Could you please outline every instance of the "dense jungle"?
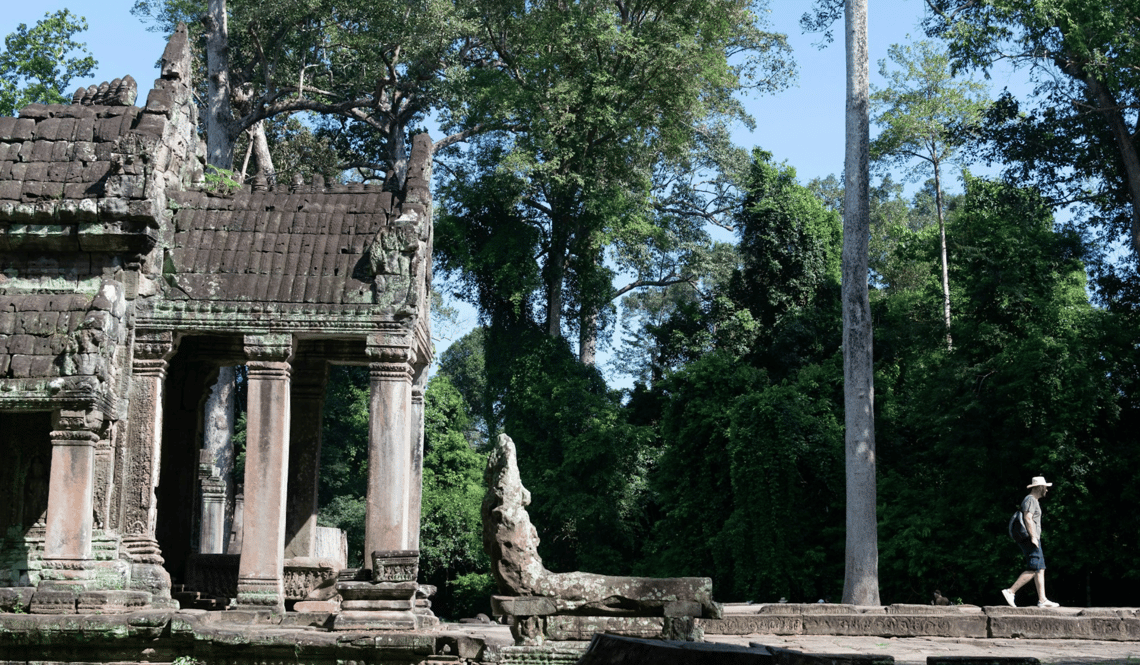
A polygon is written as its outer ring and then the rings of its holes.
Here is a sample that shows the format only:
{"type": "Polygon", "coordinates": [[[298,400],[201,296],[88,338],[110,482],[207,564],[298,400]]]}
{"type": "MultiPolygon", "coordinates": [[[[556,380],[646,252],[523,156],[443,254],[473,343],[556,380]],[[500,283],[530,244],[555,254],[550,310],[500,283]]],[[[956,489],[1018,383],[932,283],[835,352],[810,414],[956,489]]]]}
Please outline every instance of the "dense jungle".
{"type": "MultiPolygon", "coordinates": [[[[181,20],[193,28],[212,165],[227,176],[382,181],[401,178],[412,135],[427,131],[434,138],[436,367],[426,391],[421,581],[437,585],[436,614],[453,619],[488,611],[492,584],[481,540],[484,450],[500,431],[514,438],[547,568],[654,576],[711,576],[718,601],[839,602],[844,584],[844,405],[842,327],[843,173],[804,182],[779,154],[731,142],[731,126],[751,122],[739,100],[744,93],[777,95],[795,81],[796,62],[784,35],[766,23],[763,0],[484,0],[137,0],[130,18],[166,34],[181,20]],[[475,327],[458,328],[460,302],[475,312],[475,327]]],[[[928,603],[935,588],[956,603],[994,604],[1022,566],[1006,525],[1033,475],[1056,483],[1043,505],[1050,597],[1064,605],[1134,606],[1140,590],[1140,519],[1130,511],[1140,500],[1140,135],[1140,5],[1122,0],[926,0],[920,34],[880,64],[886,84],[871,91],[869,286],[872,316],[880,595],[884,603],[928,603]],[[997,61],[1009,62],[1032,82],[1031,93],[991,92],[984,76],[997,61]]],[[[336,366],[328,390],[320,494],[322,524],[347,530],[352,552],[362,549],[367,447],[368,369],[336,366]]],[[[85,52],[82,17],[62,10],[9,34],[0,53],[0,113],[11,114],[27,103],[60,101],[100,54],[85,52]]],[[[836,0],[804,3],[803,27],[829,39],[836,0]]]]}

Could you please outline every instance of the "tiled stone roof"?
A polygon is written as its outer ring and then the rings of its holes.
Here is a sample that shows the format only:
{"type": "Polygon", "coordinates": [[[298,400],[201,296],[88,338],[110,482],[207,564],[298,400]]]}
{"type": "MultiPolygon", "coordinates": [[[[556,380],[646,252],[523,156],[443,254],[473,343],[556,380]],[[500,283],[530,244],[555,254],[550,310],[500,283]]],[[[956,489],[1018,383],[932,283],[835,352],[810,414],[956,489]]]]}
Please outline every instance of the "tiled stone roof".
{"type": "Polygon", "coordinates": [[[238,193],[231,199],[195,192],[174,193],[170,198],[175,207],[173,240],[164,274],[172,287],[166,291],[169,299],[325,304],[371,303],[371,275],[363,274],[362,258],[379,231],[387,225],[393,206],[393,194],[371,187],[354,190],[342,186],[329,191],[318,187],[291,192],[283,188],[276,191],[238,193]]]}

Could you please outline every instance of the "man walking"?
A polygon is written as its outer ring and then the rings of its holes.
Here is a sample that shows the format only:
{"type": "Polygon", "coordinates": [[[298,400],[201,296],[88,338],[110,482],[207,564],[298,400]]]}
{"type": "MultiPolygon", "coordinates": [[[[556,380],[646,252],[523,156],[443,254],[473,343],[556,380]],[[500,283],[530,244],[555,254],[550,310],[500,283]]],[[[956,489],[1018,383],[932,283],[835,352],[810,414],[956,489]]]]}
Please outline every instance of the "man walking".
{"type": "Polygon", "coordinates": [[[1026,487],[1031,491],[1022,501],[1020,508],[1029,539],[1018,543],[1026,559],[1026,568],[1010,588],[1002,590],[1002,595],[1010,606],[1016,607],[1015,593],[1032,579],[1035,583],[1038,597],[1038,607],[1059,607],[1058,603],[1048,600],[1045,591],[1045,564],[1041,541],[1041,510],[1039,501],[1046,496],[1052,484],[1045,481],[1044,476],[1033,477],[1031,484],[1026,487]]]}

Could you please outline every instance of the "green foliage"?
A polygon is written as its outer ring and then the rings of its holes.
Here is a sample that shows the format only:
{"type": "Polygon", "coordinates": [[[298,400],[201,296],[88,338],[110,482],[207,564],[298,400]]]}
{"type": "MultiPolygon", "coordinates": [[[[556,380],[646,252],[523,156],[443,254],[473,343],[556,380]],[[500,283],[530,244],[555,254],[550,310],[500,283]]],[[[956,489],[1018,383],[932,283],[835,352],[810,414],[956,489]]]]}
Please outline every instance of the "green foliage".
{"type": "Polygon", "coordinates": [[[367,367],[334,365],[330,367],[322,430],[321,469],[318,488],[319,522],[323,526],[337,527],[345,531],[348,539],[349,565],[363,566],[365,509],[367,482],[369,407],[369,373],[367,367]]]}
{"type": "MultiPolygon", "coordinates": [[[[882,523],[881,557],[885,593],[908,602],[923,600],[931,587],[948,588],[972,602],[988,597],[1013,574],[1010,548],[1003,536],[1005,515],[1021,499],[1026,477],[1042,473],[1060,478],[1065,490],[1050,496],[1046,532],[1053,561],[1090,563],[1080,555],[1098,535],[1073,517],[1091,507],[1079,500],[1098,473],[1097,434],[1113,416],[1114,399],[1096,341],[1099,315],[1086,300],[1081,240],[1072,233],[1053,231],[1051,216],[1036,193],[979,180],[969,180],[962,212],[950,223],[951,276],[959,311],[953,353],[937,349],[937,321],[908,321],[907,295],[880,303],[885,327],[906,333],[908,340],[891,339],[888,353],[880,352],[876,384],[879,389],[882,523]]],[[[917,297],[932,300],[938,297],[933,284],[917,297]]],[[[1074,589],[1056,590],[1057,594],[1073,594],[1074,589]]],[[[937,247],[927,242],[928,257],[937,247]]]]}
{"type": "Polygon", "coordinates": [[[1140,190],[1136,186],[1140,174],[1127,166],[1137,160],[1134,111],[1140,101],[1140,36],[1134,28],[1140,14],[1131,0],[991,0],[979,3],[962,0],[933,0],[925,23],[928,34],[946,39],[955,67],[988,72],[997,61],[1010,62],[1024,70],[1036,85],[1032,94],[1020,99],[1007,92],[997,101],[981,127],[982,157],[1005,166],[1004,176],[1020,185],[1037,187],[1053,202],[1078,202],[1084,205],[1085,224],[1109,238],[1128,243],[1134,255],[1140,241],[1140,190]]]}
{"type": "Polygon", "coordinates": [[[232,170],[211,166],[204,175],[204,179],[203,188],[207,191],[217,194],[224,195],[231,195],[241,188],[241,183],[236,179],[236,175],[232,170]]]}
{"type": "Polygon", "coordinates": [[[904,45],[892,45],[888,50],[889,57],[898,68],[891,71],[885,61],[880,61],[880,73],[887,82],[886,88],[874,88],[871,97],[873,120],[882,130],[871,144],[871,156],[881,167],[890,165],[908,167],[908,176],[917,177],[952,162],[988,105],[985,86],[970,80],[956,80],[952,72],[950,58],[945,50],[928,41],[918,41],[904,45]]]}
{"type": "Polygon", "coordinates": [[[5,37],[3,49],[0,53],[0,115],[11,116],[26,105],[33,103],[55,104],[69,101],[66,90],[73,79],[91,76],[98,62],[87,52],[85,43],[74,41],[73,35],[88,29],[85,18],[74,15],[67,8],[48,14],[30,29],[24,24],[19,24],[14,32],[5,37]]]}
{"type": "Polygon", "coordinates": [[[462,397],[445,374],[432,377],[425,392],[423,497],[421,523],[421,573],[426,582],[437,586],[439,590],[433,601],[437,614],[457,618],[489,611],[489,597],[476,594],[480,578],[490,579],[489,562],[483,549],[480,511],[484,492],[482,477],[484,458],[469,445],[465,435],[468,429],[466,408],[462,397]]]}
{"type": "Polygon", "coordinates": [[[502,382],[501,402],[502,430],[514,438],[518,450],[520,475],[532,494],[531,515],[543,540],[540,551],[549,569],[558,571],[595,570],[619,574],[628,572],[645,532],[646,472],[652,461],[648,429],[629,423],[620,409],[620,394],[607,388],[597,369],[580,364],[564,342],[531,328],[508,335],[491,329],[488,341],[488,367],[502,367],[501,373],[488,378],[490,382],[502,382]],[[512,359],[504,368],[495,361],[502,356],[512,359]]]}

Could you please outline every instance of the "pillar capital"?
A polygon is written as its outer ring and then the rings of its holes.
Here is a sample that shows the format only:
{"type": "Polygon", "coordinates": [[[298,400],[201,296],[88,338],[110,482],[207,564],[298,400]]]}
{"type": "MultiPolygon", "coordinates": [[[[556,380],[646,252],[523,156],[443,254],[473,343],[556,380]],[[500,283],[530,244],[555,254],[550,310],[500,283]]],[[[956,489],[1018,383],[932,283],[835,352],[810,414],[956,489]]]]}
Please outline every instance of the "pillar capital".
{"type": "Polygon", "coordinates": [[[165,367],[165,361],[170,359],[178,345],[178,339],[171,331],[165,331],[142,329],[136,329],[135,334],[133,352],[136,368],[142,360],[144,367],[159,361],[165,367]]]}
{"type": "Polygon", "coordinates": [[[244,351],[248,360],[252,362],[265,363],[279,362],[286,363],[291,360],[294,352],[294,339],[291,333],[270,333],[258,335],[245,335],[243,341],[244,351]]]}

